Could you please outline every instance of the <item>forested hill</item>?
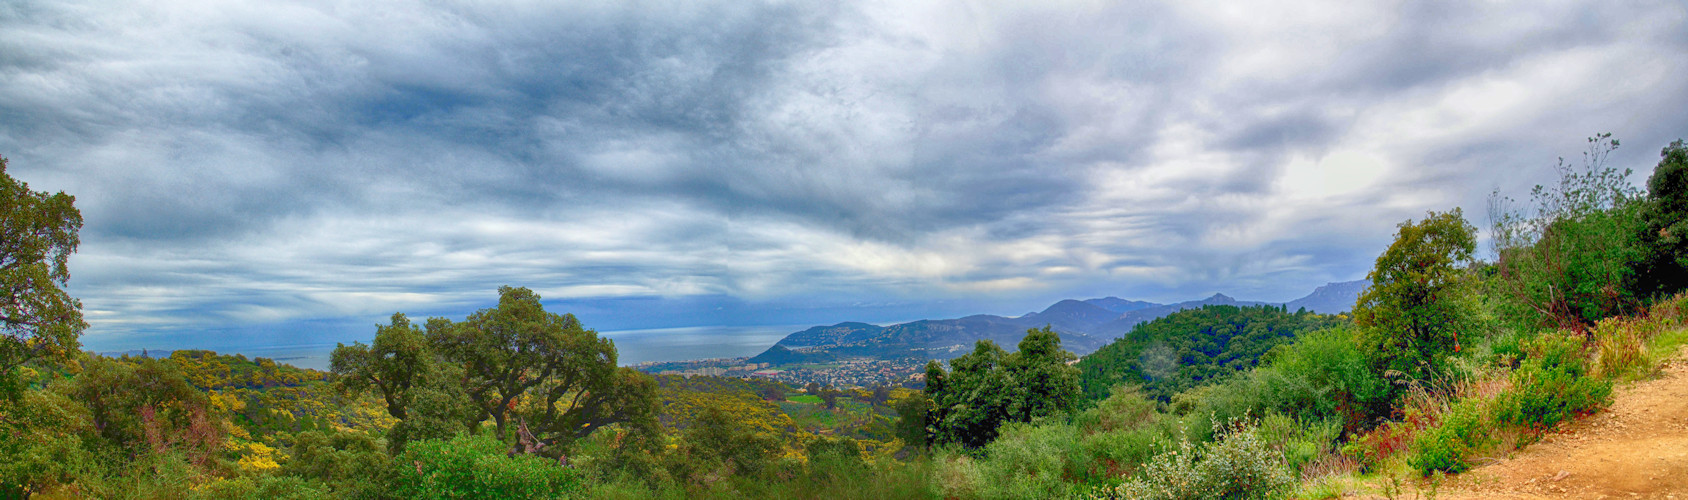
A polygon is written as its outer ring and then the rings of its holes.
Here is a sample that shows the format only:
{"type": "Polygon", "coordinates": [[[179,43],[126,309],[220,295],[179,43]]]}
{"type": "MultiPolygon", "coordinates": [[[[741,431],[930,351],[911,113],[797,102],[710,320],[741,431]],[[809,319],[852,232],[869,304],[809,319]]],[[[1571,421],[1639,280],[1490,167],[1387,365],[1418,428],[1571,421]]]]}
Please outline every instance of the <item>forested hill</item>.
{"type": "Polygon", "coordinates": [[[1293,312],[1278,306],[1253,306],[1210,305],[1181,311],[1141,325],[1128,336],[1099,349],[1080,360],[1081,385],[1087,397],[1098,400],[1108,397],[1111,386],[1122,383],[1142,385],[1145,395],[1164,400],[1187,389],[1219,380],[1257,365],[1261,356],[1274,347],[1292,342],[1298,334],[1339,324],[1341,320],[1336,316],[1301,311],[1293,312]]]}
{"type": "Polygon", "coordinates": [[[1015,317],[976,315],[954,319],[924,320],[887,326],[850,322],[827,326],[818,326],[791,334],[749,362],[779,365],[830,362],[842,359],[864,359],[887,360],[914,358],[947,360],[968,352],[977,340],[990,340],[1009,348],[1029,329],[1049,326],[1061,335],[1063,347],[1079,355],[1085,355],[1115,339],[1125,336],[1140,324],[1181,311],[1219,305],[1240,307],[1259,306],[1283,306],[1291,313],[1304,308],[1310,312],[1329,313],[1345,312],[1352,307],[1366,282],[1362,280],[1326,284],[1307,296],[1285,303],[1241,301],[1219,293],[1204,299],[1168,304],[1126,300],[1116,297],[1082,300],[1062,300],[1041,311],[1015,317]]]}

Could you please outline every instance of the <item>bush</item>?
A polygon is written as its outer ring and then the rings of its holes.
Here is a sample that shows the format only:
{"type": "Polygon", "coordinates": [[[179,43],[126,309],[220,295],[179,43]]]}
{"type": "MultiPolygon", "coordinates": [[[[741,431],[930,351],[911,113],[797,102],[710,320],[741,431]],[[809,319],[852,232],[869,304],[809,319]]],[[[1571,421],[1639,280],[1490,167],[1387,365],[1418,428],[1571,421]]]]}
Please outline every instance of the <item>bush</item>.
{"type": "Polygon", "coordinates": [[[1252,376],[1259,378],[1267,399],[1264,407],[1309,421],[1337,418],[1345,430],[1356,430],[1369,419],[1387,412],[1391,385],[1372,369],[1370,359],[1357,342],[1355,333],[1346,329],[1329,329],[1304,335],[1295,343],[1281,348],[1269,357],[1268,365],[1252,376]]]}
{"type": "Polygon", "coordinates": [[[1274,498],[1289,492],[1296,482],[1284,462],[1282,454],[1272,449],[1263,442],[1255,429],[1235,423],[1227,429],[1218,429],[1214,432],[1221,435],[1218,441],[1197,446],[1184,439],[1177,449],[1159,455],[1149,462],[1137,476],[1115,487],[1099,489],[1092,497],[1113,499],[1118,498],[1143,499],[1274,498]]]}
{"type": "Polygon", "coordinates": [[[279,471],[283,474],[321,482],[330,491],[342,497],[371,497],[387,488],[391,460],[376,441],[367,435],[359,432],[327,431],[307,431],[297,435],[291,448],[290,459],[284,462],[279,471]]]}
{"type": "Polygon", "coordinates": [[[433,499],[477,498],[557,498],[581,488],[579,478],[574,470],[559,466],[555,461],[528,455],[506,456],[507,445],[489,436],[460,435],[450,440],[425,440],[408,443],[402,457],[393,461],[394,481],[393,493],[404,498],[433,499]]]}
{"type": "Polygon", "coordinates": [[[1606,133],[1590,139],[1581,171],[1562,161],[1556,168],[1559,178],[1558,185],[1536,186],[1530,197],[1537,207],[1533,216],[1511,209],[1512,200],[1493,193],[1490,208],[1502,287],[1511,299],[1508,316],[1522,319],[1525,327],[1554,327],[1580,331],[1603,318],[1632,310],[1641,303],[1636,295],[1637,270],[1646,266],[1648,245],[1644,241],[1643,196],[1626,178],[1633,172],[1605,166],[1605,159],[1619,144],[1606,133]]]}
{"type": "Polygon", "coordinates": [[[982,481],[978,497],[1007,499],[1028,498],[1062,498],[1074,495],[1073,486],[1066,479],[1089,462],[1081,447],[1084,438],[1077,427],[1063,423],[1055,422],[1041,425],[1026,423],[1011,423],[1004,426],[998,439],[987,445],[985,449],[986,458],[978,462],[982,481]]]}
{"type": "Polygon", "coordinates": [[[1394,242],[1377,259],[1374,269],[1368,275],[1371,284],[1360,296],[1354,308],[1355,321],[1382,367],[1422,379],[1440,371],[1444,358],[1459,348],[1458,334],[1469,330],[1476,318],[1476,306],[1467,268],[1472,260],[1475,247],[1475,229],[1464,218],[1460,208],[1444,213],[1429,213],[1421,222],[1407,221],[1400,225],[1394,242]]]}
{"type": "Polygon", "coordinates": [[[1560,422],[1576,414],[1595,411],[1609,403],[1611,384],[1608,380],[1590,376],[1581,340],[1573,336],[1562,334],[1547,334],[1534,341],[1528,348],[1528,356],[1512,374],[1513,388],[1502,394],[1496,401],[1496,418],[1501,423],[1525,427],[1539,432],[1554,427],[1560,422]]]}
{"type": "Polygon", "coordinates": [[[1111,388],[1109,397],[1098,403],[1096,407],[1086,410],[1075,417],[1075,422],[1089,432],[1099,432],[1134,429],[1152,421],[1157,415],[1157,406],[1155,402],[1145,397],[1139,387],[1121,384],[1111,388]]]}
{"type": "Polygon", "coordinates": [[[1439,423],[1423,431],[1414,439],[1412,447],[1413,453],[1408,459],[1408,463],[1426,477],[1435,471],[1458,473],[1470,469],[1472,456],[1493,444],[1495,427],[1488,417],[1488,400],[1469,398],[1456,403],[1442,418],[1439,423]]]}

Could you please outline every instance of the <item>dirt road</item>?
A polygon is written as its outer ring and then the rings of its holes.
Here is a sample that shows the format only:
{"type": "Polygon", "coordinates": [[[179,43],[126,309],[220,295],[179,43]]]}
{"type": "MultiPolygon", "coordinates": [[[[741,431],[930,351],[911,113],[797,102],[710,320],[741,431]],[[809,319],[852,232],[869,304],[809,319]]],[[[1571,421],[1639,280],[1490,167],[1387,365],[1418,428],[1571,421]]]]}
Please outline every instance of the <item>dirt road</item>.
{"type": "Polygon", "coordinates": [[[1608,410],[1579,421],[1504,460],[1448,479],[1439,498],[1474,498],[1523,499],[1548,498],[1655,498],[1688,500],[1688,347],[1666,364],[1661,377],[1618,387],[1614,392],[1614,403],[1608,410]]]}

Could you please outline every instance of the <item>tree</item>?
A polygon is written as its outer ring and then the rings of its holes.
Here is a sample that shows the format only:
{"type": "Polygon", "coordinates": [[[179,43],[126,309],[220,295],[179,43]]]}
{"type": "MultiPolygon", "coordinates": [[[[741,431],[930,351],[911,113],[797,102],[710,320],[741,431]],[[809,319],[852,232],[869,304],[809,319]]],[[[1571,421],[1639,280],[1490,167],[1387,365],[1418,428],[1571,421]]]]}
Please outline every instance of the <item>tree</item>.
{"type": "Polygon", "coordinates": [[[1073,411],[1080,399],[1077,369],[1066,363],[1076,357],[1059,347],[1059,337],[1051,328],[1031,329],[1012,355],[988,340],[977,341],[974,351],[956,358],[950,362],[952,370],[947,373],[934,362],[928,365],[926,394],[931,398],[933,407],[929,419],[933,428],[933,441],[939,443],[958,443],[970,448],[981,447],[995,438],[1001,425],[1007,422],[1025,422],[1033,419],[1073,411]]]}
{"type": "Polygon", "coordinates": [[[14,369],[31,360],[44,357],[63,358],[79,351],[78,338],[87,325],[81,314],[81,303],[62,290],[70,277],[67,264],[69,255],[75,252],[80,242],[78,234],[84,220],[74,205],[75,198],[62,192],[55,194],[31,191],[27,185],[5,174],[6,160],[0,156],[0,298],[0,365],[0,395],[16,395],[11,389],[14,369]]]}
{"type": "Polygon", "coordinates": [[[836,409],[837,400],[843,395],[840,391],[829,385],[820,390],[818,395],[823,401],[824,407],[829,410],[836,409]]]}
{"type": "Polygon", "coordinates": [[[538,295],[527,288],[501,287],[498,307],[478,311],[459,324],[430,323],[428,333],[430,343],[447,359],[463,366],[466,391],[482,415],[493,418],[500,436],[510,438],[512,417],[517,420],[515,428],[527,428],[545,454],[562,454],[561,444],[567,444],[611,423],[628,422],[644,427],[655,418],[655,382],[648,376],[616,365],[616,353],[613,342],[583,328],[573,315],[545,312],[538,295]]]}
{"type": "Polygon", "coordinates": [[[1467,295],[1465,266],[1472,260],[1475,244],[1475,228],[1466,222],[1460,209],[1442,213],[1431,212],[1421,221],[1401,222],[1394,242],[1377,260],[1373,271],[1367,275],[1372,284],[1358,298],[1354,311],[1357,324],[1363,328],[1386,368],[1426,378],[1445,355],[1457,349],[1459,330],[1469,327],[1472,313],[1467,295]]]}
{"type": "Polygon", "coordinates": [[[1015,421],[1029,421],[1034,418],[1066,412],[1077,407],[1082,398],[1077,367],[1068,364],[1078,358],[1072,353],[1060,348],[1059,335],[1046,325],[1043,329],[1031,329],[1018,345],[1017,351],[1006,358],[1004,366],[1016,392],[1007,409],[1009,419],[1015,421]]]}
{"type": "Polygon", "coordinates": [[[931,441],[930,414],[933,408],[933,401],[923,393],[917,393],[899,400],[894,405],[898,418],[895,429],[896,436],[908,446],[918,450],[925,450],[931,441]]]}
{"type": "Polygon", "coordinates": [[[114,446],[128,450],[133,456],[149,453],[161,453],[168,449],[184,447],[197,464],[211,459],[222,446],[224,423],[206,393],[192,386],[173,364],[164,360],[141,358],[114,359],[95,357],[84,364],[83,372],[75,378],[70,394],[88,406],[93,426],[101,437],[114,446]]]}
{"type": "Polygon", "coordinates": [[[883,405],[889,401],[891,392],[889,387],[882,385],[874,385],[871,390],[868,399],[869,403],[876,406],[883,405]]]}
{"type": "Polygon", "coordinates": [[[1492,193],[1490,207],[1501,292],[1511,300],[1501,306],[1508,317],[1521,319],[1526,327],[1553,327],[1583,332],[1601,318],[1630,311],[1639,303],[1632,291],[1637,288],[1637,271],[1645,257],[1640,192],[1628,180],[1631,170],[1606,167],[1606,157],[1618,147],[1618,141],[1610,139],[1610,133],[1590,138],[1582,169],[1576,169],[1561,159],[1555,170],[1560,178],[1556,185],[1536,186],[1530,195],[1536,206],[1534,216],[1510,210],[1512,200],[1492,193]]]}
{"type": "Polygon", "coordinates": [[[405,420],[412,395],[410,390],[430,367],[431,355],[421,328],[414,327],[403,313],[394,313],[388,325],[377,325],[377,332],[370,346],[358,343],[348,346],[339,343],[331,355],[331,370],[337,377],[337,385],[344,391],[355,394],[370,389],[376,390],[383,399],[388,413],[396,419],[405,420]]]}
{"type": "Polygon", "coordinates": [[[706,405],[681,434],[681,441],[674,464],[676,476],[698,479],[710,475],[728,476],[736,473],[751,477],[759,474],[772,459],[780,447],[776,437],[756,430],[752,425],[730,414],[718,405],[706,405]]]}
{"type": "MultiPolygon", "coordinates": [[[[337,345],[331,356],[331,370],[337,377],[337,385],[344,393],[358,394],[371,389],[381,396],[388,414],[401,421],[388,433],[389,448],[395,453],[402,451],[405,442],[420,439],[445,439],[465,430],[473,431],[477,422],[476,414],[461,385],[462,368],[439,360],[428,344],[423,330],[413,325],[403,313],[394,313],[389,325],[377,325],[377,333],[371,344],[337,345]]],[[[450,323],[436,317],[429,325],[436,329],[450,323]]]]}
{"type": "Polygon", "coordinates": [[[1688,149],[1679,138],[1661,151],[1661,159],[1647,182],[1648,196],[1642,210],[1642,228],[1639,236],[1647,252],[1645,267],[1638,274],[1642,279],[1638,287],[1641,294],[1674,293],[1688,286],[1688,149]]]}

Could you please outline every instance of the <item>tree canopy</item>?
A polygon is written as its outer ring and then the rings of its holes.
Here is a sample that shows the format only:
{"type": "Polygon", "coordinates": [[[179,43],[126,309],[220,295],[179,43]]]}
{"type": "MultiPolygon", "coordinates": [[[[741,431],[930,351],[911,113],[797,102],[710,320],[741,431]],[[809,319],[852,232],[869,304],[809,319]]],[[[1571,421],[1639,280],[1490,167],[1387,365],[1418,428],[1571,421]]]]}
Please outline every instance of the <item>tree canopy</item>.
{"type": "Polygon", "coordinates": [[[1114,385],[1141,385],[1146,396],[1166,402],[1176,394],[1195,387],[1219,381],[1255,367],[1261,357],[1274,347],[1292,342],[1300,332],[1331,326],[1341,322],[1336,317],[1301,311],[1290,313],[1277,306],[1242,307],[1225,305],[1212,305],[1177,312],[1140,325],[1126,336],[1091,353],[1077,364],[1085,397],[1098,401],[1108,398],[1114,385]]]}
{"type": "Polygon", "coordinates": [[[78,338],[87,325],[82,316],[81,303],[63,290],[69,279],[68,257],[77,250],[83,220],[79,210],[74,207],[75,198],[62,192],[55,194],[31,191],[28,185],[6,174],[6,160],[0,156],[0,390],[9,387],[13,368],[38,357],[62,357],[78,352],[78,338]]]}
{"type": "Polygon", "coordinates": [[[926,394],[933,400],[928,419],[933,429],[933,441],[939,443],[957,443],[970,448],[981,447],[995,438],[1001,425],[1008,422],[1026,422],[1036,418],[1069,412],[1075,409],[1080,396],[1077,370],[1068,364],[1076,356],[1060,348],[1058,334],[1047,327],[1029,330],[1013,354],[1008,353],[989,340],[977,341],[974,352],[952,359],[948,373],[935,362],[928,364],[926,394]]]}
{"type": "Polygon", "coordinates": [[[1471,261],[1475,247],[1475,228],[1465,220],[1460,208],[1447,212],[1431,212],[1422,220],[1401,223],[1395,240],[1376,261],[1375,268],[1367,275],[1372,284],[1359,296],[1354,310],[1356,320],[1389,369],[1422,376],[1446,355],[1456,349],[1458,332],[1470,326],[1471,306],[1466,299],[1466,267],[1471,261]]]}

